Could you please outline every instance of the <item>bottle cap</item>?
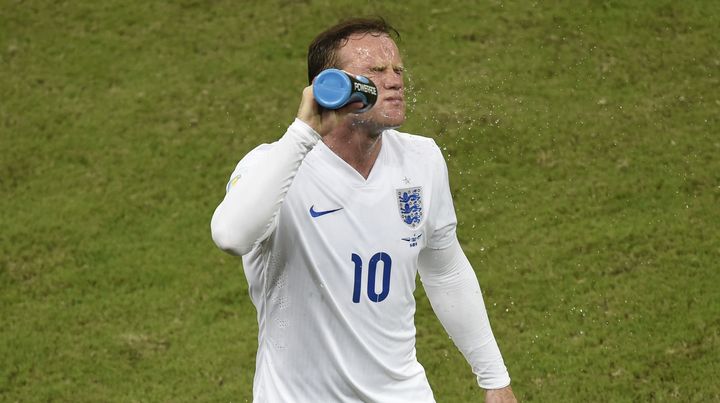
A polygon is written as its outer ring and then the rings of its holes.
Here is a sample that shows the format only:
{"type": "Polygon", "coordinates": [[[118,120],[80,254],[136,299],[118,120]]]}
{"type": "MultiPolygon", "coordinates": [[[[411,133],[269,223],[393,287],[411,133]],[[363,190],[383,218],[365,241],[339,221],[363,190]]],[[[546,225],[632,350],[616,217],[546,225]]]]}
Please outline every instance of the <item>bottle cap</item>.
{"type": "Polygon", "coordinates": [[[347,74],[340,70],[336,69],[326,69],[317,75],[313,83],[313,94],[318,104],[323,107],[329,109],[338,109],[346,104],[352,92],[352,84],[347,74]]]}

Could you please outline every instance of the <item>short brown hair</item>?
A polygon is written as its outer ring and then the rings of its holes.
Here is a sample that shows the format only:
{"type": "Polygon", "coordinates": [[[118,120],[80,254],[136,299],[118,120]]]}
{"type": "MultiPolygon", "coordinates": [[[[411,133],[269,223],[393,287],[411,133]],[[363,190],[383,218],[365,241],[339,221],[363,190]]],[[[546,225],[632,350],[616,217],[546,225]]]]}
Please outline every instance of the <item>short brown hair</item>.
{"type": "Polygon", "coordinates": [[[377,35],[386,34],[399,40],[400,35],[398,31],[390,25],[382,18],[355,18],[346,20],[341,22],[319,34],[311,43],[308,50],[308,82],[311,84],[314,78],[323,70],[329,68],[339,68],[336,54],[337,50],[345,44],[351,35],[361,33],[377,35]]]}

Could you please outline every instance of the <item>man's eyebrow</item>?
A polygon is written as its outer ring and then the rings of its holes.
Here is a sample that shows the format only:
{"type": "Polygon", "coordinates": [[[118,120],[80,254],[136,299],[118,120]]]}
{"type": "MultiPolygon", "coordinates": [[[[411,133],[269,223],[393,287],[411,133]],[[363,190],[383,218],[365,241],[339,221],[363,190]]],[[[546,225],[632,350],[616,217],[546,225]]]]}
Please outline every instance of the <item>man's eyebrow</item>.
{"type": "Polygon", "coordinates": [[[377,71],[378,71],[384,70],[390,67],[395,70],[399,70],[404,71],[405,69],[404,65],[381,64],[377,64],[370,67],[370,70],[377,71]]]}

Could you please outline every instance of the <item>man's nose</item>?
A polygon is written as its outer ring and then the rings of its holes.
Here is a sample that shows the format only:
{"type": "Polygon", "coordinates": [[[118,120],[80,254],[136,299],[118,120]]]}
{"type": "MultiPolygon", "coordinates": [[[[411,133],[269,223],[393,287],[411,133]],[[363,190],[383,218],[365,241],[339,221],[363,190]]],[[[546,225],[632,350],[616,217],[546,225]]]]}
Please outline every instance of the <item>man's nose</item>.
{"type": "Polygon", "coordinates": [[[384,81],[384,88],[389,89],[398,90],[403,88],[403,78],[401,73],[393,72],[395,71],[391,71],[386,74],[384,81]]]}

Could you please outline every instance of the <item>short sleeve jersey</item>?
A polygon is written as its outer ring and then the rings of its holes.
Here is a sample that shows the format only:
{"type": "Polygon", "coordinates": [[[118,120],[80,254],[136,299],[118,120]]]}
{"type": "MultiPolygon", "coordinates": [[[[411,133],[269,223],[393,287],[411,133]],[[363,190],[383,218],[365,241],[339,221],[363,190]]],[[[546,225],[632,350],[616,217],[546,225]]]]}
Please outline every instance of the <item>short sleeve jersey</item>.
{"type": "MultiPolygon", "coordinates": [[[[414,317],[415,305],[414,294],[418,254],[425,247],[442,249],[455,240],[456,219],[449,188],[446,164],[434,140],[387,129],[382,135],[381,152],[367,180],[321,142],[310,151],[302,162],[281,206],[274,231],[242,258],[252,300],[257,309],[259,342],[253,391],[255,402],[434,402],[433,396],[423,368],[416,358],[414,317]]],[[[238,164],[236,173],[244,171],[260,160],[259,156],[272,148],[271,144],[257,147],[238,164]]]]}

